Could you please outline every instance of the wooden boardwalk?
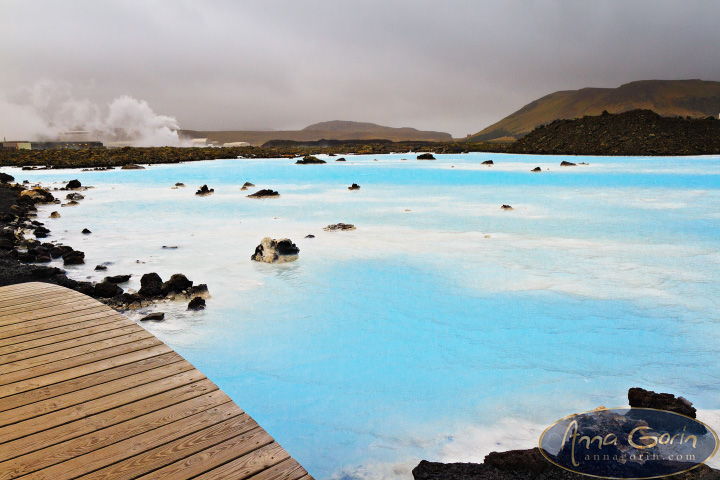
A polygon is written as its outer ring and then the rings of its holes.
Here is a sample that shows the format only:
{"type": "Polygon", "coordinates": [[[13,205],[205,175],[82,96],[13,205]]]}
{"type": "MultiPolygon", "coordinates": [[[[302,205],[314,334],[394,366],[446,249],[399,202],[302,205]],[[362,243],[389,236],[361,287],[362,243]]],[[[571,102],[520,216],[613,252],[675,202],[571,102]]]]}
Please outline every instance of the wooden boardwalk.
{"type": "Polygon", "coordinates": [[[0,288],[0,479],[20,478],[29,479],[191,479],[312,480],[308,473],[248,415],[214,384],[183,358],[144,329],[117,312],[89,297],[65,288],[45,283],[27,283],[0,288]]]}

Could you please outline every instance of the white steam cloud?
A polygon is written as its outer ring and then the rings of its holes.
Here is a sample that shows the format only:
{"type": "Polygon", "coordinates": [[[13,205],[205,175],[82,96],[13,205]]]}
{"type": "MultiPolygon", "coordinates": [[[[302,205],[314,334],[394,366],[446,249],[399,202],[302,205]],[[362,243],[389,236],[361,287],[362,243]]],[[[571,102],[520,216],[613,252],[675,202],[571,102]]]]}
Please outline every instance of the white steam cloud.
{"type": "Polygon", "coordinates": [[[43,80],[30,87],[22,87],[0,98],[0,135],[9,140],[22,140],[35,141],[69,139],[66,132],[81,131],[89,132],[84,139],[93,141],[98,140],[107,143],[118,142],[135,146],[185,146],[178,134],[179,127],[175,118],[156,114],[146,101],[136,99],[128,95],[123,95],[113,100],[108,105],[100,105],[88,99],[79,99],[74,96],[70,84],[43,80]]]}

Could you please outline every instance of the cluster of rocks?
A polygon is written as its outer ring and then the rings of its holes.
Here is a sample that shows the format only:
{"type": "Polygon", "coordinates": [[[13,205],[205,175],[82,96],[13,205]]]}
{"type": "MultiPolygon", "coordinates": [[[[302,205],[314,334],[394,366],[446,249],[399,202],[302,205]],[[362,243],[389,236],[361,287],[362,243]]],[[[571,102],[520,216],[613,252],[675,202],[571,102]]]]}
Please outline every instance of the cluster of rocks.
{"type": "Polygon", "coordinates": [[[332,224],[327,226],[323,228],[323,230],[328,231],[345,231],[354,230],[357,228],[352,224],[339,223],[335,224],[332,224]]]}
{"type": "Polygon", "coordinates": [[[425,153],[417,156],[417,160],[436,160],[436,158],[430,153],[425,153]]]}
{"type": "Polygon", "coordinates": [[[279,192],[269,189],[262,189],[252,194],[246,196],[249,198],[276,198],[280,196],[279,192]]]}
{"type": "Polygon", "coordinates": [[[248,190],[251,187],[255,187],[255,185],[253,183],[249,182],[245,182],[241,188],[242,191],[248,190]]]}
{"type": "Polygon", "coordinates": [[[286,238],[277,240],[266,236],[257,247],[250,260],[268,263],[283,263],[297,260],[300,249],[290,240],[286,238]]]}
{"type": "MultiPolygon", "coordinates": [[[[0,187],[0,286],[31,281],[43,281],[67,287],[98,299],[112,307],[121,310],[146,306],[157,300],[184,298],[191,299],[188,309],[203,309],[206,303],[202,297],[208,295],[207,284],[195,285],[182,274],[176,274],[164,283],[157,273],[144,274],[141,280],[141,289],[136,293],[127,293],[118,285],[130,281],[131,275],[121,275],[107,276],[100,282],[78,281],[70,279],[62,269],[38,264],[62,258],[64,266],[85,264],[85,254],[66,245],[38,241],[51,233],[37,219],[37,205],[58,202],[48,190],[37,187],[29,190],[18,184],[10,184],[14,177],[2,173],[0,187]],[[32,232],[36,238],[26,238],[27,232],[32,232]]],[[[71,181],[64,189],[81,189],[79,181],[71,181]]],[[[107,263],[96,266],[95,271],[107,270],[107,263]]],[[[84,228],[83,233],[89,234],[90,230],[84,228]]]]}
{"type": "MultiPolygon", "coordinates": [[[[492,452],[486,456],[483,463],[442,463],[423,460],[411,471],[415,480],[584,480],[590,477],[565,470],[548,461],[542,455],[538,447],[526,450],[515,450],[504,452],[492,452]]],[[[668,393],[657,393],[639,388],[631,388],[628,393],[629,404],[633,408],[650,408],[669,411],[695,418],[695,410],[690,402],[682,397],[677,397],[668,393]]],[[[720,480],[720,472],[705,465],[701,465],[689,471],[665,477],[653,477],[671,480],[720,480]]]]}
{"type": "Polygon", "coordinates": [[[348,187],[348,190],[359,190],[360,188],[360,186],[358,184],[354,183],[352,185],[348,187]]]}
{"type": "Polygon", "coordinates": [[[296,164],[323,164],[328,163],[324,160],[318,159],[317,157],[310,155],[308,155],[301,159],[296,161],[296,164]]]}
{"type": "Polygon", "coordinates": [[[207,185],[204,185],[198,189],[195,194],[195,195],[202,196],[206,196],[211,194],[214,193],[214,189],[210,188],[209,189],[207,185]]]}

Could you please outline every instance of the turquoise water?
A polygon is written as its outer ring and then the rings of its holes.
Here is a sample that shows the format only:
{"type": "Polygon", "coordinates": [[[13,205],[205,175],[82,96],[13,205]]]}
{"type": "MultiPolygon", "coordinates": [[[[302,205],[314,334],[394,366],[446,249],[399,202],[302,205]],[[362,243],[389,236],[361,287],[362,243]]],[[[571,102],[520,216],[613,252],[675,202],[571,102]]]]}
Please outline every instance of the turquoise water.
{"type": "Polygon", "coordinates": [[[204,313],[187,313],[179,302],[154,307],[167,313],[165,322],[144,326],[181,353],[241,405],[317,478],[410,478],[410,469],[421,459],[440,461],[481,461],[489,451],[533,447],[545,426],[568,414],[598,407],[625,406],[627,388],[634,386],[684,395],[700,409],[700,419],[720,428],[719,308],[720,264],[720,157],[666,158],[541,157],[489,154],[439,155],[436,162],[417,161],[414,154],[347,157],[348,163],[300,166],[289,160],[230,160],[150,167],[141,171],[77,172],[3,170],[19,178],[51,184],[76,178],[92,187],[79,207],[43,207],[41,218],[58,209],[63,218],[45,221],[56,238],[86,252],[87,265],[67,268],[73,277],[100,279],[93,266],[112,260],[108,274],[133,273],[130,288],[138,288],[141,274],[156,270],[163,278],[180,271],[198,283],[208,283],[212,296],[204,313]],[[291,238],[302,249],[297,263],[262,266],[248,259],[264,236],[291,238]],[[239,188],[246,181],[281,192],[279,199],[249,200],[239,188]],[[325,233],[321,227],[339,222],[356,224],[356,231],[325,233]],[[217,191],[212,197],[195,197],[194,190],[205,183],[217,191]],[[559,168],[562,159],[590,165],[559,168]],[[486,158],[496,161],[492,168],[479,165],[486,158]],[[188,188],[170,189],[175,182],[185,182],[188,188]],[[352,182],[362,185],[359,191],[346,190],[352,182]],[[513,211],[501,211],[501,204],[513,205],[513,211]],[[93,235],[79,234],[87,226],[93,235]],[[543,173],[529,173],[537,165],[543,173]]]}

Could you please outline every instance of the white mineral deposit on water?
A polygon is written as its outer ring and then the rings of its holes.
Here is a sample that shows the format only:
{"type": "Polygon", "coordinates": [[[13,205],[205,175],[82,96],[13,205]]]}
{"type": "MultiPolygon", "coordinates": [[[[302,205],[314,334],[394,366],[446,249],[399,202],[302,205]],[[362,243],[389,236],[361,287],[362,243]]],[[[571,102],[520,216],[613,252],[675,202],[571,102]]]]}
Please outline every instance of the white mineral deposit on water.
{"type": "Polygon", "coordinates": [[[52,229],[52,237],[85,252],[87,265],[67,268],[75,279],[101,279],[104,275],[133,273],[129,288],[138,288],[141,274],[156,271],[165,279],[179,271],[198,283],[207,283],[212,295],[204,312],[186,312],[184,303],[161,305],[167,321],[144,326],[181,353],[243,407],[316,477],[411,478],[410,470],[421,459],[440,461],[481,461],[489,451],[534,447],[543,428],[570,413],[626,405],[628,387],[636,386],[683,395],[699,407],[699,417],[718,430],[720,330],[718,326],[720,268],[720,158],[535,157],[492,154],[438,155],[436,162],[419,162],[405,155],[347,156],[348,162],[298,167],[286,159],[212,161],[151,167],[145,170],[97,172],[61,171],[25,172],[5,168],[17,178],[52,183],[77,178],[92,188],[78,207],[63,210],[61,219],[44,220],[56,206],[43,207],[39,217],[52,229]],[[301,249],[298,261],[277,265],[249,261],[262,238],[290,238],[301,249]],[[280,192],[280,198],[252,201],[240,188],[247,181],[280,192]],[[341,222],[356,225],[354,232],[325,232],[322,227],[341,222]],[[206,183],[216,194],[201,199],[193,191],[206,183]],[[561,170],[561,160],[590,163],[561,170]],[[113,261],[107,272],[93,272],[96,264],[113,261]],[[479,164],[486,159],[495,160],[492,169],[479,164]],[[360,191],[348,192],[351,183],[363,185],[360,191]],[[176,182],[186,183],[187,189],[171,189],[176,182]]]}

